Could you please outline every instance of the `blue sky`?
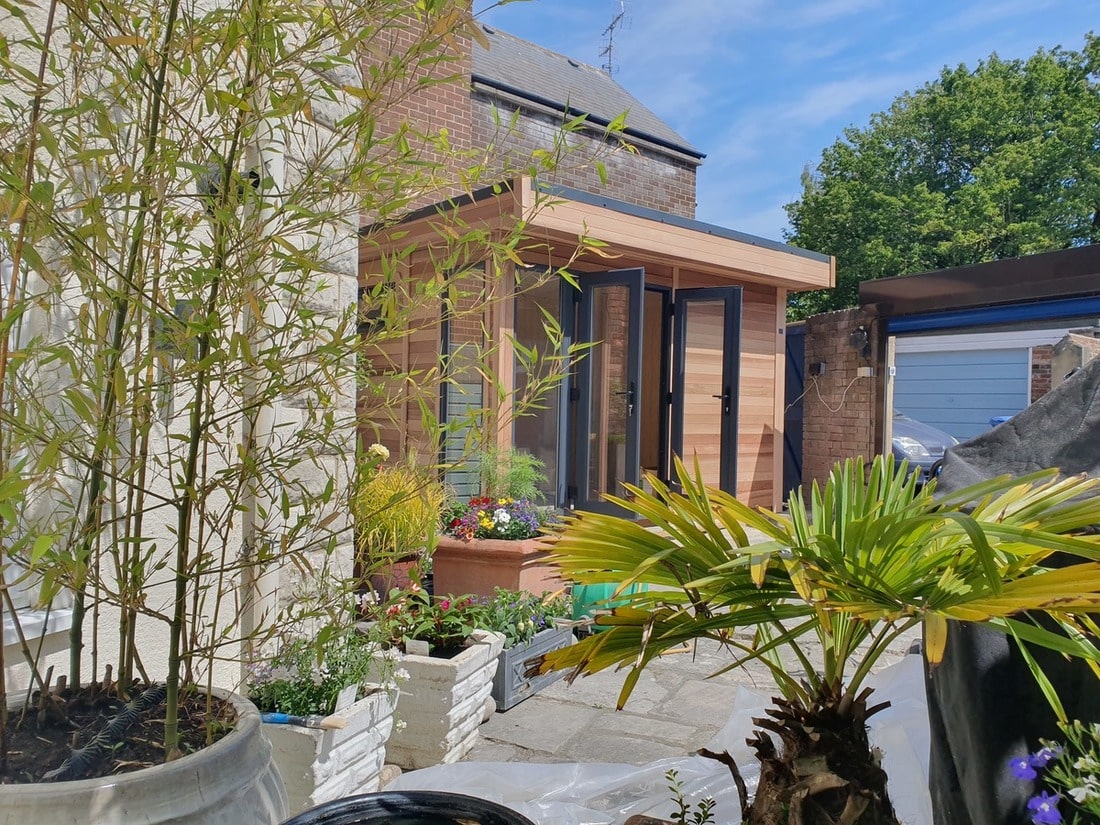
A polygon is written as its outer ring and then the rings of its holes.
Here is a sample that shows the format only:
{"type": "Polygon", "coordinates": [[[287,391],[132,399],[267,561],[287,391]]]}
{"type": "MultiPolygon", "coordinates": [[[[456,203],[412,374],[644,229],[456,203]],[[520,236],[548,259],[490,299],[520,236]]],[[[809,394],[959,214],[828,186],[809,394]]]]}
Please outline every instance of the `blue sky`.
{"type": "MultiPolygon", "coordinates": [[[[1096,0],[978,0],[974,2],[894,0],[626,0],[626,19],[615,39],[616,80],[707,156],[698,176],[698,219],[777,240],[788,225],[782,205],[799,197],[801,170],[819,160],[822,149],[834,142],[846,126],[866,126],[872,114],[885,110],[896,96],[934,79],[943,66],[971,66],[994,52],[1007,59],[1028,57],[1040,47],[1080,50],[1086,31],[1100,31],[1096,0]]],[[[618,9],[620,0],[526,0],[488,11],[481,19],[495,27],[594,66],[602,65],[603,32],[618,9]]],[[[475,0],[475,9],[485,9],[490,0],[475,0]]]]}

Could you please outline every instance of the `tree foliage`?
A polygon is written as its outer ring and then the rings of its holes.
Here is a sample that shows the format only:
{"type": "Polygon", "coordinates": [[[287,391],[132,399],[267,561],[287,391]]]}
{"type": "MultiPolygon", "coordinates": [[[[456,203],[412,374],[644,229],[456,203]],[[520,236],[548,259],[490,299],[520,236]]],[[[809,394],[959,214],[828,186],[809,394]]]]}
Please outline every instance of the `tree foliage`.
{"type": "Polygon", "coordinates": [[[874,115],[866,128],[849,127],[842,138],[826,149],[815,171],[804,174],[802,197],[786,207],[792,227],[786,237],[792,244],[837,256],[837,289],[795,296],[790,309],[794,317],[857,304],[859,281],[1003,259],[1100,241],[1100,38],[1090,32],[1081,51],[1041,49],[1027,60],[1004,60],[994,54],[972,70],[963,65],[943,69],[936,80],[898,97],[887,111],[874,115]]]}

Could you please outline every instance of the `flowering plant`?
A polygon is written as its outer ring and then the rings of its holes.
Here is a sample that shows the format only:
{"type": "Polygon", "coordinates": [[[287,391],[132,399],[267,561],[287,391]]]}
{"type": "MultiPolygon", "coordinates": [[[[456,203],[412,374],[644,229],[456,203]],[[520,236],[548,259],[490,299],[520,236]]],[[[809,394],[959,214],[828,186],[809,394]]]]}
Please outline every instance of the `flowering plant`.
{"type": "Polygon", "coordinates": [[[528,642],[540,631],[550,627],[554,618],[565,617],[571,615],[571,606],[568,599],[560,595],[547,593],[540,597],[525,591],[518,592],[496,587],[494,598],[482,597],[476,609],[479,614],[478,627],[498,632],[506,637],[506,648],[528,642]]]}
{"type": "Polygon", "coordinates": [[[434,598],[414,581],[404,592],[393,591],[390,595],[390,600],[374,625],[372,636],[386,646],[401,647],[408,640],[426,641],[434,653],[452,651],[463,646],[464,642],[479,625],[479,614],[477,600],[473,596],[434,598]]]}
{"type": "Polygon", "coordinates": [[[329,715],[334,712],[338,696],[348,685],[357,684],[361,689],[369,682],[383,682],[388,674],[383,673],[388,664],[374,655],[378,646],[362,635],[349,630],[321,632],[316,640],[296,639],[285,642],[273,657],[250,665],[246,683],[249,697],[261,711],[278,711],[294,715],[329,715]]]}
{"type": "Polygon", "coordinates": [[[545,519],[539,508],[529,499],[496,498],[480,496],[472,498],[467,502],[454,504],[445,516],[446,530],[450,534],[467,541],[475,538],[488,539],[522,540],[539,535],[545,519]]]}
{"type": "Polygon", "coordinates": [[[1031,822],[1037,825],[1056,825],[1065,821],[1072,823],[1095,822],[1100,813],[1100,723],[1086,724],[1076,721],[1061,726],[1067,740],[1064,745],[1044,741],[1040,749],[1031,754],[1009,760],[1008,767],[1015,778],[1027,781],[1034,780],[1042,774],[1043,781],[1055,789],[1056,793],[1051,794],[1044,790],[1032,797],[1027,804],[1031,822]],[[1070,818],[1064,821],[1058,804],[1065,799],[1071,807],[1070,818]]]}

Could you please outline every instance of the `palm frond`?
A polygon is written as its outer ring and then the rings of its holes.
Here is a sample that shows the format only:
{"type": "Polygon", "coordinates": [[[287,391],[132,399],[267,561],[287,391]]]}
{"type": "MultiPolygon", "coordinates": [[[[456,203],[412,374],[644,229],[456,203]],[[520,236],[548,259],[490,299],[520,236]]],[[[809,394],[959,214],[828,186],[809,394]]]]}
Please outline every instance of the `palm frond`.
{"type": "Polygon", "coordinates": [[[597,621],[608,629],[545,659],[542,668],[571,668],[574,677],[613,666],[631,668],[619,701],[626,701],[641,669],[656,656],[696,638],[718,639],[737,652],[728,668],[763,662],[786,697],[805,698],[805,688],[782,668],[784,650],[809,672],[810,685],[844,685],[847,696],[855,696],[872,667],[898,634],[924,621],[929,661],[936,664],[947,642],[948,619],[985,622],[1020,639],[1100,664],[1087,635],[1098,628],[1086,613],[1100,609],[1100,536],[1074,535],[1100,522],[1097,480],[1038,471],[1022,479],[996,478],[934,501],[931,484],[921,488],[907,466],[879,456],[869,467],[859,458],[837,464],[826,483],[791,495],[788,515],[750,508],[730,495],[704,485],[698,463],[690,473],[680,460],[675,463],[682,493],[652,478],[652,491],[630,488],[630,497],[609,499],[653,525],[648,528],[628,519],[595,514],[568,519],[551,551],[565,574],[583,583],[616,582],[623,605],[597,621]],[[802,645],[808,634],[821,644],[824,659],[818,671],[811,666],[802,645]],[[1082,560],[1059,570],[1044,565],[1056,551],[1082,560]],[[1055,617],[1058,633],[1024,619],[1034,611],[1055,617]],[[641,592],[624,592],[632,583],[650,586],[641,592]],[[764,541],[749,542],[750,531],[763,533],[764,541]]]}

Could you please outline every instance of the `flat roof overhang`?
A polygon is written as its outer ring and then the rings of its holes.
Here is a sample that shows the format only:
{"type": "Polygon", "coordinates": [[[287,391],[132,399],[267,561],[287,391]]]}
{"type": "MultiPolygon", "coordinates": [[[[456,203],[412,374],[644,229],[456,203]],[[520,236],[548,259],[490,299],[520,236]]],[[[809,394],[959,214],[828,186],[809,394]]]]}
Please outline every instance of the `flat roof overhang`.
{"type": "Polygon", "coordinates": [[[585,253],[574,262],[578,270],[653,266],[695,276],[711,276],[731,281],[764,284],[793,291],[827,288],[835,284],[835,266],[831,257],[704,223],[650,210],[559,186],[538,185],[526,176],[507,184],[479,191],[415,212],[399,224],[388,227],[364,227],[363,234],[379,247],[439,242],[448,235],[447,223],[490,230],[502,229],[521,219],[525,222],[525,243],[516,253],[528,265],[558,265],[573,253],[581,236],[594,239],[602,243],[598,252],[585,253]]]}
{"type": "Polygon", "coordinates": [[[930,313],[944,313],[988,308],[1013,304],[1036,304],[1048,302],[1066,302],[1100,295],[1100,245],[1092,245],[962,267],[867,281],[860,284],[860,303],[879,316],[889,318],[930,313]]]}

